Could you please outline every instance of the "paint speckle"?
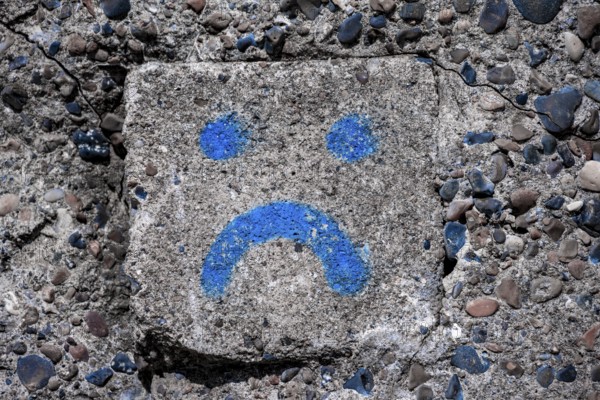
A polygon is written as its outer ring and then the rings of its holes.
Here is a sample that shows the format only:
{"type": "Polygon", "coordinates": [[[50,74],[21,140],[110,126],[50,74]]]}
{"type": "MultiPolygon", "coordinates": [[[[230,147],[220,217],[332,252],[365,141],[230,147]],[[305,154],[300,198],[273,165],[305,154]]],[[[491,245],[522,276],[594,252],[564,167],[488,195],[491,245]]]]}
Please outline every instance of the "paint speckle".
{"type": "Polygon", "coordinates": [[[352,114],[342,118],[335,122],[326,138],[328,150],[337,158],[345,162],[352,163],[360,160],[372,154],[377,148],[377,138],[372,134],[371,121],[367,116],[355,114],[352,114]]]}
{"type": "Polygon", "coordinates": [[[220,117],[214,121],[207,123],[203,130],[201,131],[199,139],[199,144],[202,151],[206,156],[214,160],[227,160],[240,155],[243,153],[250,140],[251,132],[243,128],[241,122],[238,117],[237,113],[230,113],[220,117]]]}
{"type": "Polygon", "coordinates": [[[236,217],[220,233],[211,247],[204,261],[201,277],[201,287],[209,297],[221,297],[224,293],[236,265],[250,248],[279,238],[288,239],[307,247],[321,260],[327,281],[332,290],[342,295],[355,295],[366,286],[370,273],[365,257],[366,253],[354,245],[333,219],[324,213],[310,206],[294,202],[280,201],[257,207],[236,217]]]}

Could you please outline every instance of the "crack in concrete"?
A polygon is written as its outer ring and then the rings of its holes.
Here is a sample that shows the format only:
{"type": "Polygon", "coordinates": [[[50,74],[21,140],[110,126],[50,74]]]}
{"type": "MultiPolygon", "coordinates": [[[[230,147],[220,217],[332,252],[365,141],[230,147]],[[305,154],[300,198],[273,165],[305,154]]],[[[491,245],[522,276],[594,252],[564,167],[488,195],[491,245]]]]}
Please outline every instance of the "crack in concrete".
{"type": "Polygon", "coordinates": [[[36,46],[38,50],[40,50],[46,59],[53,61],[65,74],[75,81],[77,85],[79,93],[84,100],[88,105],[97,117],[100,122],[101,116],[89,100],[84,93],[81,82],[78,77],[69,70],[64,64],[54,57],[49,55],[40,44],[35,41],[31,40],[27,34],[18,30],[14,29],[11,25],[4,22],[0,20],[0,25],[12,33],[21,37],[26,41],[36,46]]]}

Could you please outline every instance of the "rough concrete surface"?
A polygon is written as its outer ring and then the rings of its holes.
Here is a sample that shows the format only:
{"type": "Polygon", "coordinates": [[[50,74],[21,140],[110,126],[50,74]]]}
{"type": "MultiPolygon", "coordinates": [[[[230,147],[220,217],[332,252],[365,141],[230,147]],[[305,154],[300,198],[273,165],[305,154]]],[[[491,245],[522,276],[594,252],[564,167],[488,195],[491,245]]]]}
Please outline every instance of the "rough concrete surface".
{"type": "Polygon", "coordinates": [[[600,1],[467,0],[427,1],[373,0],[149,0],[0,0],[0,398],[31,399],[396,399],[600,399],[599,322],[600,209],[599,189],[600,1]]]}

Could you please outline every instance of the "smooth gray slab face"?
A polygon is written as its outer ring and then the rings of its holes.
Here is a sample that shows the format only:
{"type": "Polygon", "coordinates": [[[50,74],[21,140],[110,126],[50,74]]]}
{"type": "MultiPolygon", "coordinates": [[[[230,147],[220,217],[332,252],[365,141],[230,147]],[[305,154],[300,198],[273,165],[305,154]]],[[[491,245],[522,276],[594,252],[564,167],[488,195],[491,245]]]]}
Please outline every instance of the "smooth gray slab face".
{"type": "Polygon", "coordinates": [[[437,99],[434,76],[429,66],[408,57],[286,63],[207,63],[176,65],[149,64],[129,75],[126,99],[127,182],[136,182],[139,188],[131,189],[134,207],[126,271],[140,283],[141,291],[131,299],[143,333],[154,334],[198,354],[244,361],[329,357],[354,355],[360,363],[390,350],[402,357],[411,357],[423,338],[422,327],[434,327],[440,280],[440,263],[433,250],[424,250],[425,239],[439,249],[441,242],[436,225],[439,203],[431,184],[438,140],[437,99]],[[234,118],[247,139],[245,146],[218,148],[235,129],[234,118]],[[355,74],[368,68],[370,80],[364,85],[357,81],[355,74]],[[144,173],[149,162],[159,171],[154,177],[144,173]],[[227,125],[217,122],[233,114],[227,125]],[[345,162],[358,155],[365,156],[354,162],[345,162]],[[233,157],[218,160],[219,154],[233,157]]]}

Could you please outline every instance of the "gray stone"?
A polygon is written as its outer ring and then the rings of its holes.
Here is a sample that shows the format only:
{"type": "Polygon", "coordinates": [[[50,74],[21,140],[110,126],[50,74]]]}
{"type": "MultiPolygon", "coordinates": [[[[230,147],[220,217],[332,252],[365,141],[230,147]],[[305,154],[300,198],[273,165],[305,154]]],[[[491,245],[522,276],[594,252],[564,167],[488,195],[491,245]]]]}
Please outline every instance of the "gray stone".
{"type": "Polygon", "coordinates": [[[487,73],[487,80],[490,82],[495,84],[506,85],[514,83],[516,79],[514,71],[510,65],[504,65],[506,66],[490,68],[487,73]]]}
{"type": "Polygon", "coordinates": [[[508,5],[505,0],[486,0],[479,20],[479,24],[484,31],[489,34],[494,34],[499,32],[504,29],[508,18],[508,5]]]}
{"type": "Polygon", "coordinates": [[[453,5],[457,13],[468,13],[471,9],[475,2],[475,0],[453,0],[453,5]]]}
{"type": "Polygon", "coordinates": [[[600,102],[600,80],[588,80],[584,86],[584,91],[587,96],[591,98],[597,102],[600,102]]]}
{"type": "MultiPolygon", "coordinates": [[[[430,66],[405,56],[369,60],[375,67],[367,84],[361,85],[354,79],[338,79],[355,73],[365,62],[360,59],[275,63],[208,63],[177,65],[147,64],[129,75],[126,96],[128,107],[124,135],[128,152],[126,160],[128,180],[139,182],[147,194],[132,215],[126,270],[143,288],[143,296],[132,296],[130,305],[141,332],[149,332],[142,342],[157,348],[178,348],[211,357],[250,362],[263,356],[302,359],[330,354],[332,349],[349,349],[358,363],[366,363],[384,347],[393,348],[400,363],[406,363],[421,346],[423,336],[418,329],[436,320],[435,295],[399,305],[398,298],[420,290],[437,292],[440,282],[432,274],[424,281],[404,278],[415,271],[424,273],[439,262],[435,252],[422,251],[423,239],[442,243],[437,221],[431,218],[432,212],[442,212],[439,200],[431,196],[429,176],[433,175],[432,146],[447,132],[439,126],[436,84],[430,66]],[[311,247],[311,239],[295,243],[278,232],[273,239],[239,257],[232,275],[224,281],[212,280],[211,248],[225,227],[260,209],[273,208],[273,218],[281,218],[273,205],[280,201],[309,205],[334,219],[363,259],[368,260],[369,272],[366,281],[360,268],[346,281],[355,286],[337,284],[326,276],[317,252],[296,250],[311,247]],[[327,131],[356,113],[370,116],[378,142],[374,154],[351,164],[328,150],[327,131]],[[224,114],[227,121],[240,121],[236,132],[253,135],[247,146],[236,147],[230,159],[215,159],[210,146],[198,147],[200,131],[206,133],[224,114]],[[433,127],[431,139],[417,142],[411,135],[390,135],[385,132],[412,131],[423,125],[433,127]],[[158,179],[145,174],[145,165],[149,162],[177,179],[158,179]],[[263,350],[245,346],[244,335],[262,338],[263,350]],[[389,113],[388,105],[403,103],[403,113],[389,113]],[[158,93],[162,101],[172,103],[168,114],[157,103],[158,93]],[[403,225],[389,223],[389,215],[402,215],[403,225]],[[189,97],[211,100],[190,107],[189,97]],[[177,251],[175,243],[186,243],[184,254],[177,251]],[[165,316],[156,337],[157,316],[165,316]],[[218,77],[229,76],[226,85],[218,77]]],[[[301,229],[292,222],[278,229],[301,229]]],[[[169,353],[166,364],[178,358],[169,353]]]]}
{"type": "Polygon", "coordinates": [[[559,296],[562,292],[563,284],[560,280],[554,278],[548,277],[541,277],[533,280],[531,284],[531,290],[530,297],[532,301],[539,303],[545,302],[555,298],[559,296]]]}

